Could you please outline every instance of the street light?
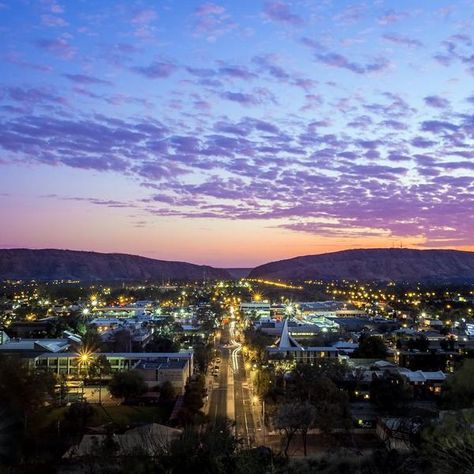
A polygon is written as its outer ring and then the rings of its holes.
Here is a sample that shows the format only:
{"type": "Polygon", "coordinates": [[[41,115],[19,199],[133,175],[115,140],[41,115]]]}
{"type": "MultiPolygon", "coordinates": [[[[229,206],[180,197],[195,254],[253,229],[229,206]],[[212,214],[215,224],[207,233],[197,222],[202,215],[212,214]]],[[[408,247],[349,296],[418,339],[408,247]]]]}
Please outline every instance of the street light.
{"type": "Polygon", "coordinates": [[[92,359],[92,353],[90,350],[86,349],[82,349],[82,350],[78,352],[78,356],[79,364],[80,366],[85,367],[89,364],[92,359]]]}

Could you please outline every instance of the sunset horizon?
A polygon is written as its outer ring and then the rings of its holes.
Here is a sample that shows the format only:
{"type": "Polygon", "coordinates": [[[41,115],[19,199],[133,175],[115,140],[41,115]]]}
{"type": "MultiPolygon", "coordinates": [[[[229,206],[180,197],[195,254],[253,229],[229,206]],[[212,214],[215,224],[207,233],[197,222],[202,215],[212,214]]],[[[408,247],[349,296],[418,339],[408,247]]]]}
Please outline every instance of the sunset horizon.
{"type": "Polygon", "coordinates": [[[394,247],[474,249],[473,104],[472,5],[464,2],[397,2],[396,7],[384,1],[362,4],[343,2],[183,2],[72,3],[46,0],[39,2],[0,2],[0,26],[4,33],[0,120],[0,248],[67,248],[105,252],[119,252],[226,267],[249,266],[284,258],[354,248],[394,247]]]}

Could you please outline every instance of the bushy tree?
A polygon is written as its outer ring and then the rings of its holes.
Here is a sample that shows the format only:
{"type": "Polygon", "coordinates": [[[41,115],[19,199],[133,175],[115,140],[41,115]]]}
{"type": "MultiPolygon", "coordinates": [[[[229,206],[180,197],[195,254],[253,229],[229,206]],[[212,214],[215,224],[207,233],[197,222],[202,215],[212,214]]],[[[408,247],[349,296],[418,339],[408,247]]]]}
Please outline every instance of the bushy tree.
{"type": "Polygon", "coordinates": [[[422,452],[427,460],[431,462],[431,468],[430,472],[437,474],[454,473],[459,474],[470,474],[474,472],[474,432],[472,428],[474,421],[474,416],[472,412],[467,412],[463,411],[447,415],[441,421],[433,423],[433,425],[424,430],[422,437],[422,452]]]}
{"type": "Polygon", "coordinates": [[[376,404],[381,410],[391,414],[397,414],[404,408],[409,401],[413,399],[413,392],[412,388],[406,380],[402,376],[386,372],[381,376],[375,376],[371,383],[370,389],[372,402],[376,404]]]}
{"type": "Polygon", "coordinates": [[[297,432],[301,432],[304,445],[304,453],[306,456],[306,444],[307,432],[314,424],[316,416],[316,409],[308,402],[299,402],[295,403],[287,403],[280,406],[275,421],[275,426],[280,430],[284,432],[285,436],[284,455],[288,458],[288,452],[291,441],[297,432]]]}
{"type": "Polygon", "coordinates": [[[160,390],[160,401],[167,403],[174,401],[176,397],[176,391],[171,382],[169,381],[165,381],[160,387],[159,392],[160,390]]]}
{"type": "Polygon", "coordinates": [[[424,352],[428,351],[430,344],[430,343],[427,337],[423,334],[416,338],[412,338],[408,340],[407,345],[408,349],[413,350],[418,350],[422,352],[424,352]]]}
{"type": "Polygon", "coordinates": [[[76,402],[71,404],[65,413],[64,418],[65,423],[69,430],[77,434],[82,433],[87,423],[92,417],[94,413],[94,409],[89,403],[85,402],[76,402]]]}
{"type": "Polygon", "coordinates": [[[359,340],[359,346],[352,354],[351,358],[385,359],[387,357],[388,351],[387,347],[381,337],[377,336],[368,336],[362,335],[359,340]]]}
{"type": "Polygon", "coordinates": [[[97,378],[101,379],[104,376],[110,375],[112,371],[111,365],[109,361],[105,355],[101,354],[96,357],[95,356],[89,366],[88,370],[89,376],[93,378],[97,378]]]}
{"type": "Polygon", "coordinates": [[[468,359],[464,361],[462,366],[454,374],[449,376],[444,385],[442,395],[442,405],[447,408],[453,409],[468,408],[474,407],[474,360],[468,359]]]}
{"type": "Polygon", "coordinates": [[[130,370],[128,371],[118,372],[113,375],[109,383],[109,390],[112,395],[117,398],[132,398],[140,396],[146,391],[147,387],[142,374],[135,370],[130,370]]]}
{"type": "Polygon", "coordinates": [[[0,402],[18,412],[25,420],[25,426],[28,416],[44,405],[47,399],[54,398],[56,381],[55,377],[52,373],[36,370],[28,367],[21,359],[14,357],[7,357],[0,355],[0,402]]]}

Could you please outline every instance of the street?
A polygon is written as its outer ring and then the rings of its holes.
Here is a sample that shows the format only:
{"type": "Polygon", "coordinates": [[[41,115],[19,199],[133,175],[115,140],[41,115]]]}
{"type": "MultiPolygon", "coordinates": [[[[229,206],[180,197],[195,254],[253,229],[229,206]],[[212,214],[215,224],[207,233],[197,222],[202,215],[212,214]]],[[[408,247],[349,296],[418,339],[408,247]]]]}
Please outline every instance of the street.
{"type": "Polygon", "coordinates": [[[208,411],[211,420],[215,420],[218,417],[226,417],[235,422],[235,428],[236,434],[247,446],[251,446],[255,443],[256,431],[252,407],[252,402],[250,390],[240,344],[234,340],[234,334],[232,326],[230,328],[226,328],[222,331],[222,335],[218,349],[220,353],[221,362],[218,376],[213,378],[208,411]]]}

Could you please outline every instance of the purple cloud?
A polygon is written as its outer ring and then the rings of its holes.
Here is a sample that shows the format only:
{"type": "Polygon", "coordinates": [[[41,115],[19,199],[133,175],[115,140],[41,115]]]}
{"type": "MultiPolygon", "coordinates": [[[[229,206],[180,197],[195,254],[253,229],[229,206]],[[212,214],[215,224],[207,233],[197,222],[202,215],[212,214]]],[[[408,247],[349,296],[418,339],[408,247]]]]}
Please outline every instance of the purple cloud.
{"type": "Polygon", "coordinates": [[[367,64],[362,64],[350,61],[346,56],[338,53],[330,52],[332,53],[323,53],[315,54],[315,60],[330,67],[346,69],[357,74],[361,74],[377,72],[381,72],[385,70],[390,66],[390,62],[385,58],[378,58],[367,64]]]}
{"type": "Polygon", "coordinates": [[[420,128],[424,131],[434,133],[439,133],[445,131],[452,131],[454,132],[459,130],[459,126],[455,124],[446,121],[432,120],[427,121],[423,121],[420,128]]]}
{"type": "Polygon", "coordinates": [[[281,1],[266,1],[263,10],[265,17],[273,21],[291,25],[296,26],[300,25],[304,23],[303,19],[299,16],[291,12],[289,5],[281,1]]]}
{"type": "Polygon", "coordinates": [[[218,72],[221,76],[225,76],[236,79],[247,80],[251,80],[257,78],[256,74],[250,71],[245,66],[227,65],[221,63],[221,67],[219,67],[218,72]]]}
{"type": "Polygon", "coordinates": [[[396,44],[401,45],[412,47],[421,47],[424,45],[421,41],[394,33],[387,33],[383,35],[383,37],[386,41],[396,44]]]}
{"type": "Polygon", "coordinates": [[[194,32],[196,36],[204,36],[208,41],[213,42],[218,38],[236,29],[237,25],[231,18],[226,9],[222,6],[211,2],[201,4],[194,12],[195,24],[194,32]]]}
{"type": "Polygon", "coordinates": [[[97,78],[89,75],[81,74],[64,74],[64,77],[75,83],[85,85],[111,85],[111,82],[106,80],[97,78]]]}
{"type": "Polygon", "coordinates": [[[377,20],[379,24],[384,26],[386,25],[395,23],[407,18],[410,16],[408,12],[398,12],[391,10],[380,16],[377,20]]]}
{"type": "Polygon", "coordinates": [[[439,96],[428,96],[424,98],[424,100],[425,104],[435,108],[446,108],[450,106],[450,104],[448,100],[439,96]]]}
{"type": "Polygon", "coordinates": [[[51,53],[63,59],[71,59],[75,56],[76,52],[74,48],[70,45],[66,39],[60,38],[55,39],[40,39],[35,42],[36,46],[41,49],[51,53]]]}
{"type": "Polygon", "coordinates": [[[137,73],[150,79],[162,79],[170,77],[178,68],[175,64],[168,62],[164,62],[156,61],[147,66],[136,67],[132,67],[131,70],[137,73]]]}

